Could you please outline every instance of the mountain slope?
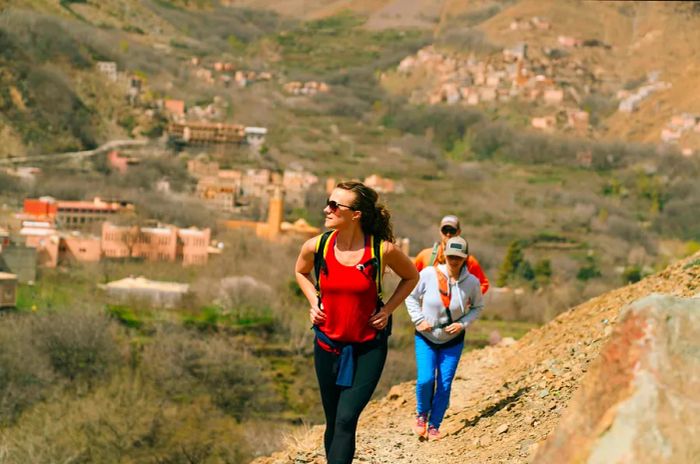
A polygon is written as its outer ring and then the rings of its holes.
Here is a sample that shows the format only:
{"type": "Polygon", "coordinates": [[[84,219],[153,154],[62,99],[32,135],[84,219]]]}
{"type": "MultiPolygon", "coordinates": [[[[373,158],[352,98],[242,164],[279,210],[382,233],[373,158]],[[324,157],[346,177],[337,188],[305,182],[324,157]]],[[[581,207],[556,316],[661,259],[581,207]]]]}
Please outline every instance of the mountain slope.
{"type": "MultiPolygon", "coordinates": [[[[551,434],[586,372],[612,334],[622,309],[631,303],[651,293],[661,293],[689,298],[700,292],[700,253],[693,256],[635,284],[610,292],[571,309],[540,329],[532,331],[512,346],[493,347],[468,353],[461,361],[453,387],[451,404],[442,428],[448,435],[439,442],[419,442],[410,430],[415,404],[413,383],[405,383],[394,387],[387,397],[370,404],[362,417],[359,429],[356,461],[378,463],[441,463],[476,462],[485,463],[508,462],[526,462],[531,460],[539,444],[551,434]]],[[[272,464],[298,462],[324,463],[321,445],[322,427],[315,427],[303,437],[296,437],[287,451],[256,460],[254,464],[272,464]]]]}

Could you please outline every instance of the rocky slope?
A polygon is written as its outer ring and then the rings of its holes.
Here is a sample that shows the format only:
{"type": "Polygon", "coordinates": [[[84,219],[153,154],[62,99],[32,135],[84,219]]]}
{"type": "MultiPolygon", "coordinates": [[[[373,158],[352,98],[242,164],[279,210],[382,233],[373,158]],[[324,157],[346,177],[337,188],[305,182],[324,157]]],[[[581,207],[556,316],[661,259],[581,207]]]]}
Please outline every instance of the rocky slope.
{"type": "MultiPolygon", "coordinates": [[[[440,442],[419,442],[410,429],[415,406],[413,382],[395,386],[385,398],[371,403],[363,415],[359,429],[356,462],[386,463],[531,462],[540,454],[537,462],[556,462],[555,456],[579,459],[555,451],[567,446],[578,417],[591,409],[590,423],[616,422],[615,406],[628,395],[634,382],[617,382],[604,370],[616,353],[628,361],[619,363],[616,372],[637,368],[630,351],[615,350],[628,339],[627,346],[640,338],[637,321],[648,319],[648,315],[627,316],[632,310],[622,311],[630,304],[654,292],[683,298],[685,307],[698,309],[700,302],[693,297],[700,293],[700,252],[638,283],[610,292],[571,309],[540,329],[534,330],[513,345],[493,347],[469,353],[462,360],[454,383],[451,405],[442,428],[446,435],[440,442]],[[598,408],[594,408],[597,397],[581,386],[607,383],[609,377],[614,398],[602,398],[598,408]],[[563,414],[568,415],[562,429],[553,434],[563,414]],[[576,402],[569,402],[578,389],[576,402]],[[616,388],[625,390],[615,396],[616,388]],[[551,435],[557,439],[545,441],[551,435]]],[[[288,449],[270,457],[259,458],[254,464],[309,463],[325,463],[321,443],[322,427],[314,427],[302,435],[291,437],[288,449]]],[[[692,377],[677,383],[676,395],[662,397],[677,404],[692,404],[692,377]]],[[[663,340],[673,339],[679,331],[677,321],[673,327],[665,328],[664,323],[675,319],[670,316],[656,319],[660,342],[653,346],[664,347],[663,340]]],[[[687,328],[685,354],[674,359],[682,361],[698,346],[687,328]]],[[[685,454],[672,462],[692,462],[692,449],[685,454]]],[[[641,362],[647,370],[653,370],[654,364],[641,362]]],[[[675,429],[661,427],[666,433],[675,429]]]]}

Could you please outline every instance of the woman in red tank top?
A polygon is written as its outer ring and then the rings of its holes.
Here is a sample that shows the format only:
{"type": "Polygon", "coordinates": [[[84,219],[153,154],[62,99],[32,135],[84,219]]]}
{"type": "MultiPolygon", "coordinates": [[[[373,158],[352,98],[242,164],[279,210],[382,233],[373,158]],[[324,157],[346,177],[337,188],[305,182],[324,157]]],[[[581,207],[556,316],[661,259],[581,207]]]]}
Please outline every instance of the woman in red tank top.
{"type": "Polygon", "coordinates": [[[417,283],[419,276],[411,261],[393,242],[393,233],[388,210],[377,202],[378,196],[374,190],[358,182],[346,182],[336,185],[324,209],[325,227],[335,230],[328,240],[328,250],[325,257],[326,268],[319,278],[320,299],[311,276],[318,237],[309,240],[303,245],[295,267],[296,279],[310,304],[309,317],[317,332],[314,348],[315,367],[326,419],[324,442],[328,464],[351,464],[355,450],[355,433],[360,414],[370,399],[379,380],[387,355],[387,337],[380,335],[387,325],[391,314],[406,298],[417,283]],[[391,297],[378,309],[377,289],[374,278],[375,271],[383,273],[385,269],[372,269],[378,261],[369,264],[372,251],[371,238],[381,241],[382,262],[393,270],[401,279],[391,297]],[[339,373],[347,357],[352,358],[350,382],[341,383],[339,373]]]}

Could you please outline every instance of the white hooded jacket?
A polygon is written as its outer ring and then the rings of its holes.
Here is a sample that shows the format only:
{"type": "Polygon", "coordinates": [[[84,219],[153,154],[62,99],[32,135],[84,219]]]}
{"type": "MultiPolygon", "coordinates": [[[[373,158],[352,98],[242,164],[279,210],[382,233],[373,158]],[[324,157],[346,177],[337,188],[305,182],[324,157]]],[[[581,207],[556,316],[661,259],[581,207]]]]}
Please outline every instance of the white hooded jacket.
{"type": "Polygon", "coordinates": [[[423,269],[420,273],[420,279],[418,284],[407,298],[405,302],[412,321],[416,326],[424,321],[428,322],[433,330],[420,332],[427,340],[437,344],[445,343],[460,335],[456,334],[451,335],[445,332],[444,328],[448,325],[449,319],[440,295],[438,278],[436,272],[440,272],[447,277],[451,292],[451,298],[449,307],[453,322],[460,322],[466,330],[468,325],[478,317],[484,306],[479,280],[467,271],[466,266],[462,268],[459,278],[456,283],[449,276],[446,264],[441,264],[436,267],[430,266],[423,269]]]}

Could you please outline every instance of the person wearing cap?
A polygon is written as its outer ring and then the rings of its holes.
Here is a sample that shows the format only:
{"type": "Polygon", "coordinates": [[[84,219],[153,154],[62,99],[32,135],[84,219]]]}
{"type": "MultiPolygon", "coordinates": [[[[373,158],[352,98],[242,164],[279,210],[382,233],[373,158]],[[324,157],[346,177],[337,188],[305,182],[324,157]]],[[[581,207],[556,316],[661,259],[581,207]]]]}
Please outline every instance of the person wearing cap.
{"type": "MultiPolygon", "coordinates": [[[[443,217],[440,223],[440,227],[441,241],[434,244],[433,247],[423,249],[414,259],[414,263],[419,272],[426,267],[445,263],[445,258],[444,251],[445,243],[449,238],[461,235],[461,228],[459,220],[455,215],[448,215],[443,217]]],[[[489,288],[490,284],[488,279],[480,265],[479,261],[472,255],[468,255],[465,263],[470,274],[475,276],[479,280],[482,294],[486,294],[489,288]]]]}
{"type": "Polygon", "coordinates": [[[444,249],[445,263],[426,267],[421,270],[419,282],[405,302],[410,317],[415,326],[415,351],[417,370],[416,392],[417,412],[414,430],[419,437],[433,440],[441,438],[439,429],[448,405],[452,383],[464,344],[465,330],[482,312],[484,306],[479,279],[470,273],[465,263],[469,255],[466,241],[461,237],[452,237],[445,242],[444,249]]]}

